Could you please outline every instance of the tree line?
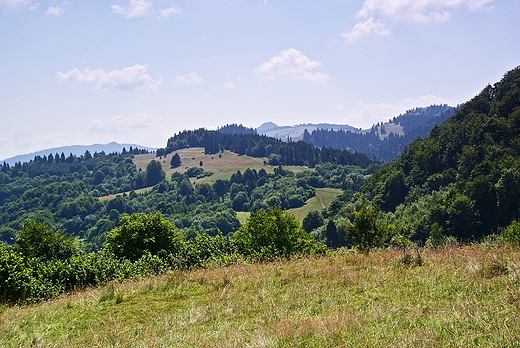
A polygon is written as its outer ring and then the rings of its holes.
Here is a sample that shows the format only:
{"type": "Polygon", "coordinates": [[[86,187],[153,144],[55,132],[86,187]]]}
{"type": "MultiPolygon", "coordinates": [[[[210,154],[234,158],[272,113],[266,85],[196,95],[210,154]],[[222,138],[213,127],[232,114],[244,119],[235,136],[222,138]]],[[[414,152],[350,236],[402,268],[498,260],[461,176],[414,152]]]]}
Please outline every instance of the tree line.
{"type": "Polygon", "coordinates": [[[214,154],[226,150],[242,155],[247,155],[253,157],[268,157],[266,163],[273,165],[296,165],[312,167],[318,164],[327,162],[336,164],[360,166],[365,169],[371,165],[378,165],[379,161],[369,159],[366,155],[327,147],[318,148],[310,144],[301,141],[295,142],[286,142],[273,138],[261,135],[248,133],[244,134],[233,133],[233,134],[207,130],[203,128],[195,130],[185,130],[168,139],[167,146],[156,151],[156,156],[164,156],[180,149],[194,147],[204,147],[206,154],[214,154]]]}
{"type": "Polygon", "coordinates": [[[456,108],[445,105],[434,105],[424,108],[416,108],[408,111],[404,114],[389,120],[389,123],[401,125],[405,135],[400,135],[392,132],[386,131],[383,123],[379,123],[371,127],[370,131],[366,132],[352,132],[348,130],[318,129],[309,132],[305,130],[303,136],[303,141],[311,144],[317,147],[328,147],[362,153],[371,158],[387,162],[392,160],[399,155],[408,144],[418,137],[425,137],[435,125],[439,124],[451,116],[458,107],[456,108]],[[380,135],[385,135],[382,140],[380,135]]]}

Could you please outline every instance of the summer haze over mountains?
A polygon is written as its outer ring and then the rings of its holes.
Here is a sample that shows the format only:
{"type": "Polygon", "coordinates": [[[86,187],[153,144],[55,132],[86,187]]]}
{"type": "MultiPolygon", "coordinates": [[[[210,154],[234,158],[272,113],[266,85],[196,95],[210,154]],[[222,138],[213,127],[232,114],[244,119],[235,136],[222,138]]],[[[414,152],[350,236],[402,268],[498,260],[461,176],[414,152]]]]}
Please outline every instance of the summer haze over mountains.
{"type": "Polygon", "coordinates": [[[457,105],[470,99],[487,84],[500,79],[504,72],[517,65],[520,47],[514,44],[520,25],[516,17],[520,10],[519,1],[469,0],[386,1],[375,0],[312,2],[282,2],[267,0],[190,2],[185,0],[173,1],[122,0],[81,2],[73,1],[0,0],[0,7],[0,82],[0,113],[2,128],[0,139],[0,158],[67,145],[107,143],[131,143],[160,148],[170,136],[185,129],[209,128],[235,123],[251,127],[270,121],[283,125],[310,123],[346,124],[364,129],[414,108],[437,104],[457,105]]]}

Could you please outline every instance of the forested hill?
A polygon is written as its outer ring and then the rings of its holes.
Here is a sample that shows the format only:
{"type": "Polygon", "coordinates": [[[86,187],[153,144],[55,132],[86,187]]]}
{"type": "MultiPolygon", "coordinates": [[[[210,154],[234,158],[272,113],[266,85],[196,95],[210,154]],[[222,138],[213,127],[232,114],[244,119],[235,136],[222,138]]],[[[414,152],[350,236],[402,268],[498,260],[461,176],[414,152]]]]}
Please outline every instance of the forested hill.
{"type": "Polygon", "coordinates": [[[441,123],[453,114],[456,108],[445,105],[433,105],[428,107],[409,110],[406,113],[390,119],[388,123],[374,125],[368,132],[353,132],[346,130],[337,130],[317,129],[310,132],[306,130],[303,136],[303,141],[314,145],[320,148],[324,146],[344,150],[355,151],[366,154],[370,158],[374,158],[384,161],[389,162],[401,153],[405,146],[414,140],[417,136],[425,137],[434,126],[441,123]],[[402,132],[392,132],[393,128],[398,128],[402,132]]]}
{"type": "Polygon", "coordinates": [[[400,219],[406,230],[417,238],[426,238],[433,225],[448,234],[461,238],[471,238],[489,234],[519,218],[520,194],[520,66],[505,74],[501,82],[485,87],[482,92],[461,107],[455,114],[440,125],[434,127],[425,139],[416,139],[405,149],[402,155],[377,172],[365,183],[363,190],[379,200],[384,211],[395,212],[393,218],[400,219]]]}
{"type": "Polygon", "coordinates": [[[234,124],[225,124],[227,125],[218,128],[217,131],[228,134],[255,134],[258,132],[253,128],[246,127],[241,124],[240,125],[234,124]]]}
{"type": "Polygon", "coordinates": [[[321,163],[331,163],[345,165],[354,165],[366,168],[372,164],[378,164],[378,161],[369,159],[366,155],[332,148],[317,148],[310,144],[301,141],[295,142],[286,142],[273,138],[256,134],[231,134],[202,129],[181,132],[168,139],[166,148],[156,150],[157,156],[163,156],[179,149],[194,147],[205,147],[205,154],[214,154],[227,149],[240,155],[247,155],[253,157],[268,157],[268,163],[272,165],[302,165],[312,167],[321,163]]]}

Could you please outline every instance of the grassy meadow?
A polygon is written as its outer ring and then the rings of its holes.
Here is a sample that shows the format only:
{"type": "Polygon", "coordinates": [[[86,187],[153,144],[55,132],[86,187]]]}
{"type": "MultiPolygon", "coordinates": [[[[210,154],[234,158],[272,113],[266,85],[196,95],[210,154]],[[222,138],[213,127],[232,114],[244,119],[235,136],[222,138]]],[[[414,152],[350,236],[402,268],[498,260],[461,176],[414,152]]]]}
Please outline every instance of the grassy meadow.
{"type": "MultiPolygon", "coordinates": [[[[257,158],[244,155],[240,156],[235,153],[226,150],[221,153],[210,155],[204,154],[204,148],[200,147],[193,148],[181,149],[160,158],[155,156],[155,154],[150,154],[136,155],[133,160],[138,169],[145,170],[148,163],[152,160],[156,160],[160,161],[168,179],[174,171],[184,173],[189,167],[200,167],[200,161],[203,162],[202,168],[213,173],[211,176],[199,179],[192,178],[192,182],[197,184],[205,182],[213,182],[219,179],[229,179],[231,175],[239,170],[243,173],[248,168],[254,169],[258,171],[263,168],[270,174],[274,173],[274,167],[263,164],[268,158],[257,158]],[[177,152],[181,160],[181,166],[177,168],[170,168],[171,157],[177,152]]],[[[295,172],[302,171],[309,168],[300,166],[284,166],[284,168],[295,172]]]]}
{"type": "MultiPolygon", "coordinates": [[[[297,220],[301,223],[310,211],[320,211],[329,205],[336,196],[342,192],[342,189],[328,188],[316,188],[316,195],[306,201],[304,206],[298,208],[288,209],[289,212],[295,216],[297,220]]],[[[237,216],[240,222],[244,223],[250,215],[250,212],[237,212],[237,216]]]]}
{"type": "Polygon", "coordinates": [[[480,246],[436,250],[421,250],[420,254],[409,253],[405,263],[401,251],[382,251],[366,255],[341,251],[316,258],[305,258],[257,264],[238,263],[233,265],[186,272],[174,272],[153,278],[123,283],[114,283],[102,288],[88,289],[45,302],[26,306],[0,307],[0,347],[318,347],[520,347],[520,251],[511,249],[486,249],[480,246]]]}
{"type": "MultiPolygon", "coordinates": [[[[222,153],[210,155],[205,155],[202,147],[177,150],[170,154],[159,158],[153,153],[139,155],[135,155],[133,161],[138,169],[145,170],[149,162],[153,160],[159,161],[166,174],[166,179],[169,180],[173,172],[179,172],[184,173],[189,167],[200,167],[200,161],[204,162],[202,168],[213,173],[211,176],[198,179],[196,178],[191,178],[192,183],[196,185],[204,182],[213,183],[218,179],[230,179],[232,174],[239,170],[243,173],[248,168],[254,169],[258,171],[263,168],[270,174],[274,174],[274,167],[268,165],[264,165],[264,161],[268,158],[256,158],[244,155],[240,156],[235,153],[226,150],[222,153]],[[171,158],[177,152],[181,160],[181,166],[177,168],[171,168],[170,164],[171,158]]],[[[309,168],[302,166],[284,166],[285,169],[295,172],[300,172],[309,168]]],[[[100,197],[99,200],[109,200],[115,198],[116,194],[100,197]]],[[[134,191],[139,194],[151,190],[151,187],[139,189],[134,191]]]]}

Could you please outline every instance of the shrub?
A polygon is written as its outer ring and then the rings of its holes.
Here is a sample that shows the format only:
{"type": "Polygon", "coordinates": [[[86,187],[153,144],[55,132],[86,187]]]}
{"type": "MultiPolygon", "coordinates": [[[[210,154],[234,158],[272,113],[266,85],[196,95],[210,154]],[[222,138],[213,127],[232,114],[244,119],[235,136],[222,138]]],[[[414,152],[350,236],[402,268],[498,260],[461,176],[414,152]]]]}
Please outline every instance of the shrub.
{"type": "Polygon", "coordinates": [[[513,220],[510,225],[505,228],[501,229],[500,230],[500,234],[504,240],[514,246],[520,246],[520,224],[517,220],[513,220]]]}
{"type": "Polygon", "coordinates": [[[274,206],[268,211],[262,211],[252,212],[246,222],[234,235],[238,248],[244,255],[258,257],[262,259],[280,256],[288,256],[295,253],[313,253],[322,252],[326,249],[324,245],[318,244],[312,236],[303,230],[294,216],[278,206],[274,206]]]}
{"type": "Polygon", "coordinates": [[[139,214],[134,214],[123,217],[120,221],[120,227],[113,230],[108,235],[104,246],[108,250],[112,252],[117,256],[126,258],[130,260],[137,260],[149,252],[153,255],[157,255],[164,257],[169,254],[177,255],[184,246],[184,242],[182,236],[176,229],[172,222],[163,219],[161,213],[156,213],[151,215],[139,214]]]}
{"type": "Polygon", "coordinates": [[[27,267],[23,255],[15,251],[0,241],[0,302],[24,300],[27,295],[27,291],[35,281],[34,277],[32,275],[32,268],[27,267]]]}
{"type": "Polygon", "coordinates": [[[20,230],[15,239],[14,250],[21,253],[27,258],[36,258],[42,260],[66,260],[79,252],[79,248],[75,237],[67,236],[63,230],[53,231],[51,227],[44,223],[33,220],[22,225],[20,230]]]}
{"type": "Polygon", "coordinates": [[[346,238],[351,239],[355,247],[356,247],[361,251],[367,253],[373,248],[382,247],[389,236],[389,229],[387,225],[378,221],[378,209],[374,204],[369,204],[362,195],[359,199],[361,207],[351,213],[351,222],[348,222],[345,227],[346,238]]]}

